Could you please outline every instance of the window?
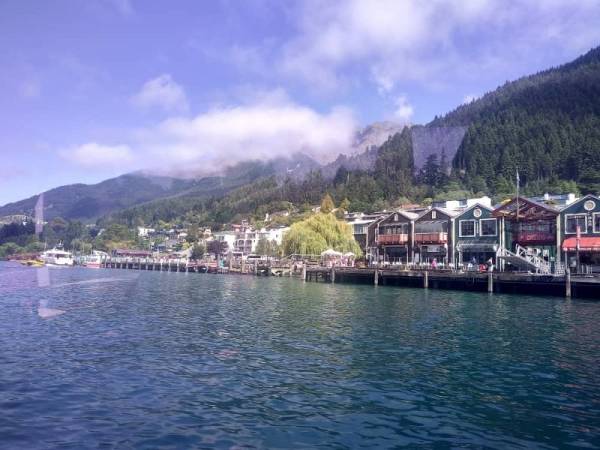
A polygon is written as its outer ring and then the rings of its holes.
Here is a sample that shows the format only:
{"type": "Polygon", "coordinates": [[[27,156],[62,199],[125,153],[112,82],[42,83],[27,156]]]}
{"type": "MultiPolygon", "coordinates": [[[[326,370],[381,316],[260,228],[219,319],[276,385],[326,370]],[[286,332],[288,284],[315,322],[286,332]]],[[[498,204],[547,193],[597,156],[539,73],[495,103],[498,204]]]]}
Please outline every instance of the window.
{"type": "Polygon", "coordinates": [[[459,233],[460,237],[474,237],[476,233],[475,232],[475,220],[462,220],[464,221],[460,221],[459,228],[459,233]]]}
{"type": "Polygon", "coordinates": [[[565,218],[566,224],[566,234],[575,234],[577,231],[577,226],[579,226],[581,230],[581,233],[587,233],[587,223],[585,214],[578,214],[580,215],[572,214],[567,214],[565,218]]]}
{"type": "Polygon", "coordinates": [[[432,219],[436,219],[438,217],[436,217],[437,215],[435,210],[434,209],[431,213],[431,217],[432,219]]]}
{"type": "Polygon", "coordinates": [[[594,213],[593,216],[593,232],[596,233],[600,233],[600,213],[594,213]]]}
{"type": "Polygon", "coordinates": [[[483,219],[479,222],[481,222],[481,226],[480,235],[483,236],[496,236],[497,234],[497,220],[495,219],[483,219]]]}

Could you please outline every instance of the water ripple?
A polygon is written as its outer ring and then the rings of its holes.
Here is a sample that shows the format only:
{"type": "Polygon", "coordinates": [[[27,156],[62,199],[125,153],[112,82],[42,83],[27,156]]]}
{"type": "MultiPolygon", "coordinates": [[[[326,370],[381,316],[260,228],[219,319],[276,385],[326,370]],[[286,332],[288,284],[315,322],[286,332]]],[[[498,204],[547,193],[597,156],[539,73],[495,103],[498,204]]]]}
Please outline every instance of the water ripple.
{"type": "Polygon", "coordinates": [[[600,444],[600,304],[595,302],[450,292],[302,283],[295,280],[189,274],[75,269],[49,272],[48,284],[37,284],[36,269],[1,264],[0,269],[0,448],[388,448],[423,446],[427,448],[598,448],[600,444]],[[37,314],[40,306],[65,311],[60,317],[44,318],[37,314]]]}

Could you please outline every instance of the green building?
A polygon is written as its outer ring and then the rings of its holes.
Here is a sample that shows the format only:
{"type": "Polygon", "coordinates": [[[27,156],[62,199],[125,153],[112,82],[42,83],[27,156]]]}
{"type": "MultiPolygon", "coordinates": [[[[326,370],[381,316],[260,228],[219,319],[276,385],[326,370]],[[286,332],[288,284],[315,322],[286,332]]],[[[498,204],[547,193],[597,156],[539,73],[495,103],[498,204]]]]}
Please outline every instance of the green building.
{"type": "Polygon", "coordinates": [[[454,251],[455,265],[459,267],[472,263],[475,265],[483,264],[491,258],[495,265],[500,244],[499,227],[498,219],[493,216],[493,209],[483,205],[477,204],[465,210],[453,219],[455,252],[454,251]]]}
{"type": "Polygon", "coordinates": [[[563,260],[566,265],[570,267],[572,271],[577,267],[577,248],[579,244],[579,261],[581,265],[600,265],[600,198],[592,195],[588,195],[578,200],[561,210],[560,215],[561,226],[560,231],[561,250],[563,253],[563,260]]]}

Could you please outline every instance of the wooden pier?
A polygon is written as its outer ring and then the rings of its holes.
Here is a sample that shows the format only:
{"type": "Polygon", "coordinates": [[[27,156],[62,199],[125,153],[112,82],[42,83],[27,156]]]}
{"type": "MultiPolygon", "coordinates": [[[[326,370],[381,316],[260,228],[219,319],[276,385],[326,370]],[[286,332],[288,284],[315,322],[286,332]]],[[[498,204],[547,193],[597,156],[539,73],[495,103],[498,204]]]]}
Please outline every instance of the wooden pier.
{"type": "Polygon", "coordinates": [[[495,293],[530,295],[540,295],[600,299],[600,278],[594,277],[572,276],[568,274],[561,276],[506,272],[464,272],[421,270],[400,270],[373,268],[335,268],[313,267],[307,269],[305,275],[306,281],[397,286],[430,289],[443,289],[495,293]]]}
{"type": "Polygon", "coordinates": [[[214,261],[198,261],[182,259],[152,258],[114,257],[103,258],[101,262],[101,268],[155,271],[202,273],[225,273],[240,274],[262,276],[292,276],[293,272],[292,268],[286,265],[273,265],[245,263],[237,264],[230,264],[223,266],[214,261]]]}
{"type": "Polygon", "coordinates": [[[222,273],[264,276],[294,276],[313,282],[366,284],[377,286],[393,286],[432,289],[442,289],[494,293],[529,295],[540,295],[595,299],[600,300],[600,277],[576,276],[567,273],[563,276],[508,272],[461,272],[446,270],[406,270],[383,268],[344,268],[340,267],[330,268],[318,266],[304,266],[297,269],[289,265],[276,266],[260,263],[256,264],[246,263],[235,265],[219,266],[216,262],[192,261],[181,259],[136,258],[125,257],[110,257],[104,259],[101,264],[103,268],[196,273],[222,273]]]}

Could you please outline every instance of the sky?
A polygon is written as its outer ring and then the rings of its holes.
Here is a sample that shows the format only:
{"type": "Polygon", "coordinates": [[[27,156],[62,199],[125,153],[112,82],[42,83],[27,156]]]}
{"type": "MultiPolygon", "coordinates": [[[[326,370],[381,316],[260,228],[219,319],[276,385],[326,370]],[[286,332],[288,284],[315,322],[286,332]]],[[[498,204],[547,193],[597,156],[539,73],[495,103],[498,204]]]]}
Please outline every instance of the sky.
{"type": "Polygon", "coordinates": [[[50,3],[31,0],[2,0],[0,10],[0,206],[64,184],[91,183],[136,170],[183,175],[208,171],[245,159],[274,157],[302,151],[324,162],[349,149],[356,128],[387,119],[401,123],[424,123],[492,90],[507,81],[567,62],[600,44],[600,3],[596,0],[330,0],[164,0],[54,0],[50,3]]]}

